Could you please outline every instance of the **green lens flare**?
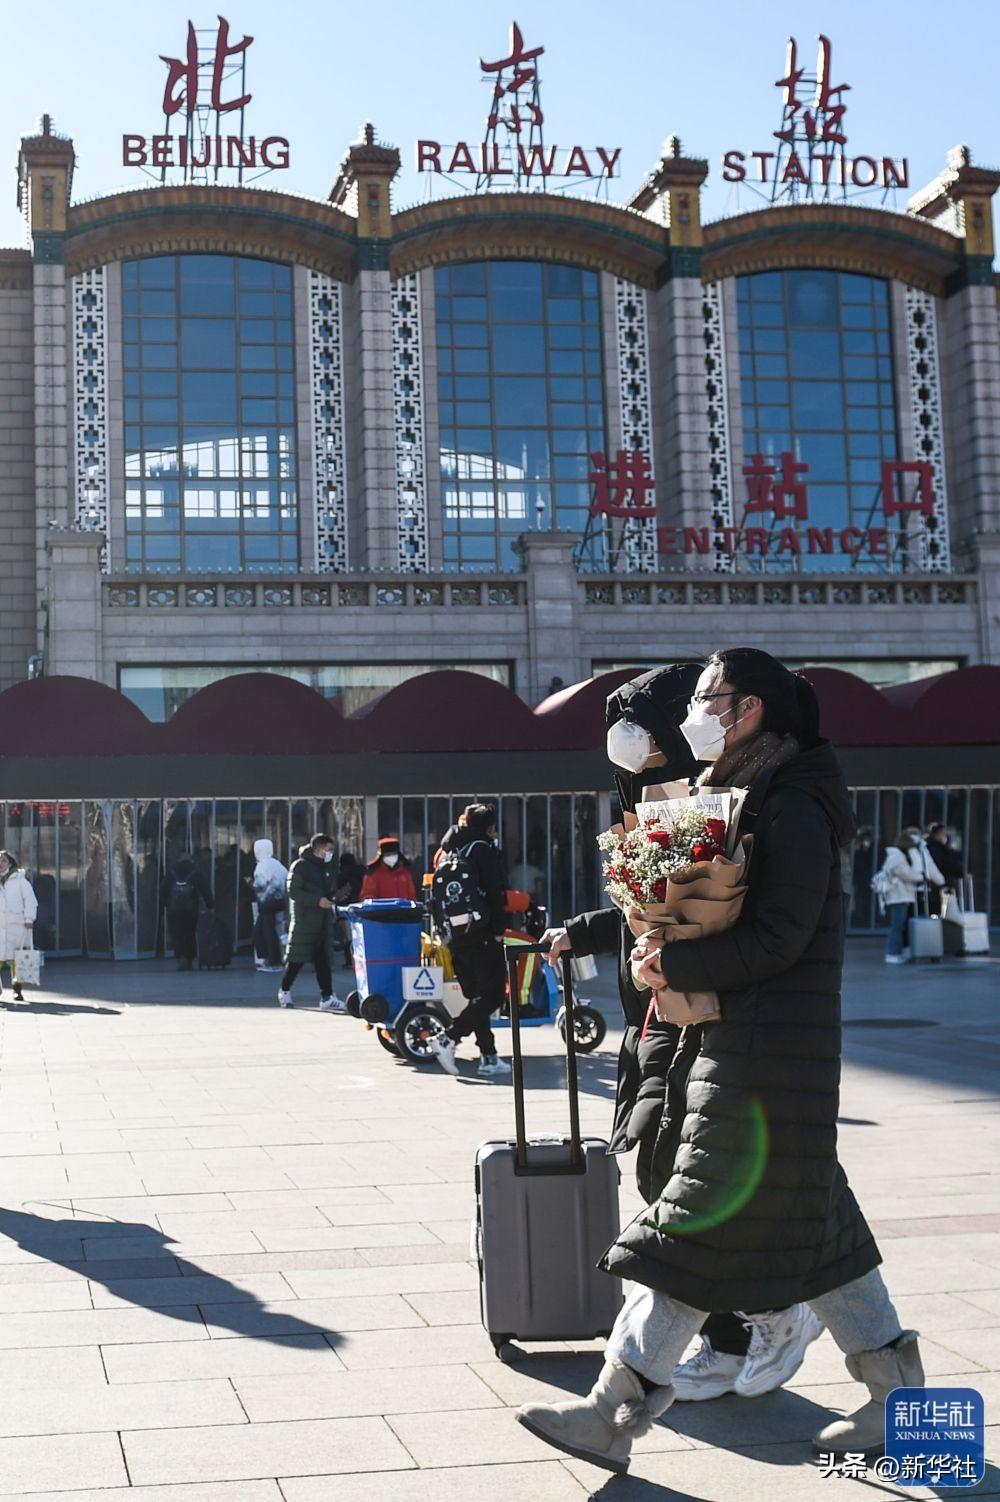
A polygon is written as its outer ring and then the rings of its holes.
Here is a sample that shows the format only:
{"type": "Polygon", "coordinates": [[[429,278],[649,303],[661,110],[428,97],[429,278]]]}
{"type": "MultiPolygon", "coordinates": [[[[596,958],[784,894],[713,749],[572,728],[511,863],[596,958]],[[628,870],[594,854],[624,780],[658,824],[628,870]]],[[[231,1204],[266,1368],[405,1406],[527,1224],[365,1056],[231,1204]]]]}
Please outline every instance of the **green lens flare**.
{"type": "Polygon", "coordinates": [[[768,1132],[763,1108],[755,1097],[746,1102],[743,1113],[746,1145],[735,1159],[729,1179],[723,1183],[702,1186],[700,1197],[706,1197],[697,1214],[676,1222],[671,1219],[671,1206],[664,1206],[661,1214],[659,1201],[642,1220],[641,1224],[674,1237],[699,1234],[719,1226],[734,1217],[750,1200],[763,1178],[768,1156],[768,1132]]]}

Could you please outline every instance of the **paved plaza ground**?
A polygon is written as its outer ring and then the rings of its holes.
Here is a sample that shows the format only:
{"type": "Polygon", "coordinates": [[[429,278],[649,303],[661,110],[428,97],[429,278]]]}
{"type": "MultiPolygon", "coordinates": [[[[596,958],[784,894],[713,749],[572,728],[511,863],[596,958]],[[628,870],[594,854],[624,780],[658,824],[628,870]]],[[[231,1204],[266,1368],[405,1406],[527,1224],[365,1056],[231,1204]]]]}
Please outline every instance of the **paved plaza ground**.
{"type": "MultiPolygon", "coordinates": [[[[825,1414],[860,1401],[828,1336],[817,1342],[788,1390],[759,1399],[676,1406],[640,1445],[627,1480],[557,1455],[515,1423],[510,1409],[528,1397],[586,1391],[599,1365],[596,1346],[532,1348],[521,1365],[500,1364],[480,1326],[475,1268],[468,1255],[475,1145],[512,1129],[511,1086],[476,1079],[470,1057],[461,1080],[396,1062],[352,1019],[274,1006],[274,977],[256,976],[242,960],[227,973],[177,975],[167,964],[50,963],[30,1004],[0,1008],[0,1497],[192,1502],[578,1502],[587,1497],[715,1502],[847,1502],[875,1495],[955,1495],[818,1474],[808,1441],[825,1414]]],[[[852,942],[848,967],[840,1153],[884,1251],[886,1275],[904,1324],[920,1328],[928,1377],[980,1388],[994,1425],[1000,1412],[1000,964],[984,961],[885,970],[875,942],[852,942]]],[[[531,1128],[553,1131],[566,1119],[556,1034],[548,1027],[527,1035],[531,1128]]],[[[618,1039],[614,1024],[601,1052],[581,1061],[584,1129],[607,1135],[618,1039]]],[[[623,1160],[623,1215],[636,1207],[631,1160],[623,1160]]],[[[615,1019],[611,975],[589,990],[615,1019]]],[[[979,1495],[1000,1496],[1000,1472],[991,1466],[979,1495]]]]}

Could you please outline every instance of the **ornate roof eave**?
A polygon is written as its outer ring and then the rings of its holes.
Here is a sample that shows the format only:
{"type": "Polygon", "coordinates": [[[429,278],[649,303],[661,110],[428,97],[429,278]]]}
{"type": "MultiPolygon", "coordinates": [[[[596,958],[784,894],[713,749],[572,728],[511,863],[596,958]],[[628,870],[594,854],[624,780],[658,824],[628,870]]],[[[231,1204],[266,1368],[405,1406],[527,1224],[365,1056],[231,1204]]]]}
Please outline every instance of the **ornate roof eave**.
{"type": "Polygon", "coordinates": [[[473,259],[497,258],[551,260],[608,272],[653,288],[670,251],[667,230],[634,211],[609,204],[554,194],[508,192],[461,195],[408,209],[393,215],[393,236],[389,253],[390,270],[395,277],[426,267],[473,259]]]}
{"type": "Polygon", "coordinates": [[[964,264],[964,242],[956,235],[914,215],[838,203],[771,206],[705,225],[702,273],[705,281],[761,270],[816,266],[894,278],[939,295],[964,264]]]}
{"type": "Polygon", "coordinates": [[[287,193],[254,188],[186,185],[127,190],[70,207],[66,235],[66,264],[70,273],[137,256],[183,252],[207,252],[256,255],[311,267],[347,281],[355,275],[357,247],[356,219],[327,203],[287,193]]]}

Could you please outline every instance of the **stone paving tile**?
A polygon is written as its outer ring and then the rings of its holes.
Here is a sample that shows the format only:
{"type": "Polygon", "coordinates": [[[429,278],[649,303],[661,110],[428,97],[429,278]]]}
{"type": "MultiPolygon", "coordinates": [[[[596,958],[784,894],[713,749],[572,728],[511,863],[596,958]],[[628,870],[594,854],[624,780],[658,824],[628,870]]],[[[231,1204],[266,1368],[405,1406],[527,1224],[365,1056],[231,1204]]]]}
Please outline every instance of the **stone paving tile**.
{"type": "Polygon", "coordinates": [[[325,1332],[335,1335],[342,1331],[368,1331],[422,1326],[422,1319],[400,1295],[383,1295],[285,1301],[258,1306],[243,1303],[203,1305],[202,1311],[210,1336],[220,1338],[234,1334],[266,1337],[272,1335],[325,1332]]]}
{"type": "Polygon", "coordinates": [[[43,1488],[62,1488],[64,1496],[83,1488],[128,1487],[129,1481],[117,1435],[111,1432],[62,1436],[30,1437],[0,1440],[0,1496],[16,1496],[43,1488]]]}
{"type": "MultiPolygon", "coordinates": [[[[460,1466],[450,1469],[425,1469],[380,1476],[371,1474],[330,1478],[293,1478],[282,1480],[282,1492],[287,1502],[471,1502],[536,1502],[582,1502],[588,1491],[559,1461],[540,1460],[531,1462],[477,1466],[460,1466]]],[[[662,1493],[657,1502],[672,1502],[662,1493]]]]}
{"type": "MultiPolygon", "coordinates": [[[[406,1295],[436,1291],[474,1290],[478,1302],[478,1274],[468,1261],[449,1262],[325,1271],[287,1271],[285,1280],[297,1297],[302,1298],[365,1293],[400,1293],[406,1295]]],[[[428,1323],[440,1322],[432,1319],[428,1323]]]]}
{"type": "Polygon", "coordinates": [[[19,1387],[5,1392],[0,1411],[0,1436],[117,1431],[126,1428],[166,1428],[246,1422],[243,1410],[229,1381],[157,1381],[129,1384],[80,1387],[57,1383],[19,1387]]]}
{"type": "Polygon", "coordinates": [[[320,1333],[291,1336],[277,1336],[266,1339],[239,1338],[219,1340],[109,1346],[103,1347],[103,1358],[108,1382],[112,1384],[153,1381],[178,1382],[224,1378],[232,1380],[249,1377],[309,1374],[311,1382],[346,1369],[335,1350],[320,1333]]]}
{"type": "Polygon", "coordinates": [[[477,1281],[472,1288],[456,1292],[406,1292],[406,1300],[428,1324],[433,1326],[463,1324],[472,1322],[480,1316],[480,1300],[477,1281]]]}
{"type": "Polygon", "coordinates": [[[421,1367],[496,1359],[488,1336],[477,1321],[475,1325],[430,1327],[410,1330],[347,1332],[337,1342],[337,1353],[348,1369],[357,1370],[421,1367]]]}
{"type": "Polygon", "coordinates": [[[221,1303],[263,1302],[288,1298],[290,1286],[279,1272],[243,1276],[236,1280],[196,1274],[169,1279],[155,1278],[117,1280],[106,1285],[94,1284],[93,1301],[95,1308],[141,1307],[154,1308],[177,1304],[215,1305],[221,1303]]]}
{"type": "Polygon", "coordinates": [[[95,1261],[112,1259],[124,1256],[153,1256],[157,1254],[189,1258],[201,1255],[247,1253],[263,1250],[260,1240],[250,1231],[234,1228],[230,1230],[206,1231],[197,1233],[183,1240],[152,1232],[148,1235],[117,1239],[100,1236],[85,1239],[84,1246],[86,1258],[95,1261]]]}
{"type": "Polygon", "coordinates": [[[277,1481],[260,1480],[201,1484],[202,1483],[132,1488],[127,1490],[102,1488],[98,1490],[34,1492],[23,1494],[19,1502],[284,1502],[277,1481]]]}
{"type": "Polygon", "coordinates": [[[0,1315],[21,1312],[89,1309],[93,1307],[89,1286],[84,1278],[69,1280],[64,1278],[60,1281],[0,1283],[0,1315]]]}
{"type": "Polygon", "coordinates": [[[371,1247],[413,1246],[421,1243],[436,1246],[440,1244],[437,1238],[422,1225],[412,1222],[402,1222],[389,1224],[365,1224],[341,1226],[328,1225],[298,1229],[263,1229],[256,1233],[259,1242],[269,1252],[308,1250],[364,1249],[371,1247]]]}
{"type": "Polygon", "coordinates": [[[377,1415],[389,1413],[437,1413],[446,1411],[497,1408],[501,1399],[465,1365],[430,1367],[415,1381],[411,1371],[325,1373],[320,1384],[310,1375],[233,1378],[234,1386],[251,1422],[377,1415]]]}
{"type": "Polygon", "coordinates": [[[198,1310],[180,1307],[167,1312],[138,1309],[86,1310],[11,1315],[0,1321],[0,1347],[8,1348],[131,1343],[142,1341],[168,1341],[209,1337],[198,1310]]]}
{"type": "Polygon", "coordinates": [[[123,1433],[121,1438],[130,1478],[135,1485],[189,1481],[227,1480],[407,1469],[415,1462],[383,1419],[363,1418],[213,1427],[164,1431],[136,1431],[123,1433]]]}
{"type": "Polygon", "coordinates": [[[468,1237],[464,1243],[444,1244],[435,1242],[413,1246],[387,1246],[359,1247],[359,1253],[369,1265],[407,1267],[419,1263],[469,1260],[468,1237]]]}
{"type": "Polygon", "coordinates": [[[0,1350],[0,1391],[5,1393],[21,1385],[32,1386],[62,1382],[80,1387],[104,1383],[105,1378],[100,1349],[96,1346],[58,1347],[35,1349],[20,1348],[0,1350]]]}

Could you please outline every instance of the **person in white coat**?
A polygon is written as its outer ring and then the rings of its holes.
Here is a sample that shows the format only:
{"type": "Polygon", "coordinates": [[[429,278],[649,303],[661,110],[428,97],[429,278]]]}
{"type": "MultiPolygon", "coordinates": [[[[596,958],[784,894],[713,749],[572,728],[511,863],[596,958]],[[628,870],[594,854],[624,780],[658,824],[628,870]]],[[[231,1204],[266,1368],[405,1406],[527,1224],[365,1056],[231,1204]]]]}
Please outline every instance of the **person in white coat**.
{"type": "Polygon", "coordinates": [[[933,859],[919,830],[907,829],[902,832],[895,844],[888,847],[882,869],[882,895],[889,922],[885,959],[886,964],[904,964],[910,960],[910,951],[906,941],[908,920],[916,905],[918,892],[933,886],[942,887],[945,879],[933,859]]]}
{"type": "Polygon", "coordinates": [[[24,1000],[14,965],[17,950],[32,947],[32,933],[38,905],[33,888],[12,853],[0,848],[0,991],[5,967],[10,971],[13,991],[18,1001],[24,1000]]]}
{"type": "Polygon", "coordinates": [[[281,930],[286,909],[287,868],[275,857],[271,839],[262,838],[255,841],[253,849],[256,863],[252,879],[253,899],[256,910],[254,941],[257,969],[270,973],[280,972],[282,968],[282,937],[281,930]]]}

